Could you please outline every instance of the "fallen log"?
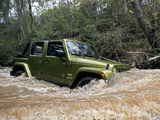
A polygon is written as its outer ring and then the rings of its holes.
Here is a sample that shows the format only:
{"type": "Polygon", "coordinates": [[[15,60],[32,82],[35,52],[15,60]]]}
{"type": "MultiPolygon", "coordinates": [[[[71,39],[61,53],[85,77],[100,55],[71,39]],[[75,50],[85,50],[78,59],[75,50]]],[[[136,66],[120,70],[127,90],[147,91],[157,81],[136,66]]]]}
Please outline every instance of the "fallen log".
{"type": "Polygon", "coordinates": [[[155,56],[153,57],[148,59],[148,61],[152,61],[155,60],[160,59],[160,56],[155,56]]]}
{"type": "Polygon", "coordinates": [[[126,52],[129,54],[133,55],[134,61],[132,65],[134,65],[132,66],[140,69],[160,69],[160,56],[159,55],[151,57],[149,57],[147,53],[143,52],[126,52]]]}

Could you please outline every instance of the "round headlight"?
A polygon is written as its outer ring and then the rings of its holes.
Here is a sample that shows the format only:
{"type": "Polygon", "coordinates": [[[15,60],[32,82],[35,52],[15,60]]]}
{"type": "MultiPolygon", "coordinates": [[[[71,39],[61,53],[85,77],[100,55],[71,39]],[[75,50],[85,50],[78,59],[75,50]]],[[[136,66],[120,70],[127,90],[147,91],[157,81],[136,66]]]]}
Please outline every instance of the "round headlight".
{"type": "Polygon", "coordinates": [[[117,70],[114,66],[112,70],[114,72],[112,73],[117,73],[117,70]]]}

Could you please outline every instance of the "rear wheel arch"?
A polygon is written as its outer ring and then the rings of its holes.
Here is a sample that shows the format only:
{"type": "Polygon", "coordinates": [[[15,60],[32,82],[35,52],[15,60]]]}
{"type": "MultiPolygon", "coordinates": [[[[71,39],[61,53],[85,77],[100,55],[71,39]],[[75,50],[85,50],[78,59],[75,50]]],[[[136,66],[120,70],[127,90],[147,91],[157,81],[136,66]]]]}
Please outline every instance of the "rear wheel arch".
{"type": "Polygon", "coordinates": [[[24,71],[25,72],[27,77],[31,77],[31,75],[32,77],[31,72],[27,64],[25,63],[16,63],[13,68],[12,76],[13,74],[14,76],[17,71],[24,71]]]}
{"type": "Polygon", "coordinates": [[[26,72],[24,68],[25,67],[19,66],[21,65],[16,65],[15,67],[14,65],[13,71],[13,75],[17,74],[16,73],[16,72],[21,71],[22,71],[26,72]]]}
{"type": "MultiPolygon", "coordinates": [[[[20,76],[25,73],[23,70],[19,70],[13,75],[16,77],[20,76]]],[[[26,77],[26,74],[25,75],[26,77]]]]}

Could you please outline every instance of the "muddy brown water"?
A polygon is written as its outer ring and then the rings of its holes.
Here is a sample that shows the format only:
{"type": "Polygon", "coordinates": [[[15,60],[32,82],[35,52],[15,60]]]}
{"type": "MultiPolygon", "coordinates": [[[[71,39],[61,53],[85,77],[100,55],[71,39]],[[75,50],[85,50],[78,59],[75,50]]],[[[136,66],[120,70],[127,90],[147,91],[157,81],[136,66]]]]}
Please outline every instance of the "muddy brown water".
{"type": "Polygon", "coordinates": [[[0,120],[160,120],[160,70],[143,70],[133,69],[130,71],[118,74],[116,74],[112,80],[112,83],[108,84],[104,83],[101,79],[98,83],[94,81],[88,85],[81,88],[76,89],[72,90],[66,87],[60,87],[42,80],[38,80],[34,78],[29,78],[21,76],[16,78],[9,76],[10,68],[6,68],[0,69],[0,120]]]}

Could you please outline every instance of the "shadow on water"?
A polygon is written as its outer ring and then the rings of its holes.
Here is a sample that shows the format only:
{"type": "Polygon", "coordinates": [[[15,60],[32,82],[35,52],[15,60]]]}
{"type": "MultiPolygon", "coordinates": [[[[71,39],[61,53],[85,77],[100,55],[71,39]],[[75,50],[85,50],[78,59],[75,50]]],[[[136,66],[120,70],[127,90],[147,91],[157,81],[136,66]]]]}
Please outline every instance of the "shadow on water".
{"type": "Polygon", "coordinates": [[[130,71],[118,74],[117,74],[112,78],[112,82],[108,84],[101,80],[97,82],[93,80],[90,84],[80,88],[71,90],[67,87],[60,87],[42,80],[37,80],[34,78],[29,78],[21,76],[16,78],[9,76],[9,72],[10,68],[0,69],[0,120],[17,120],[21,119],[26,120],[32,119],[33,120],[45,119],[46,120],[61,120],[65,119],[74,120],[90,120],[94,119],[107,120],[111,119],[124,120],[160,120],[160,70],[143,70],[133,69],[130,71]]]}

